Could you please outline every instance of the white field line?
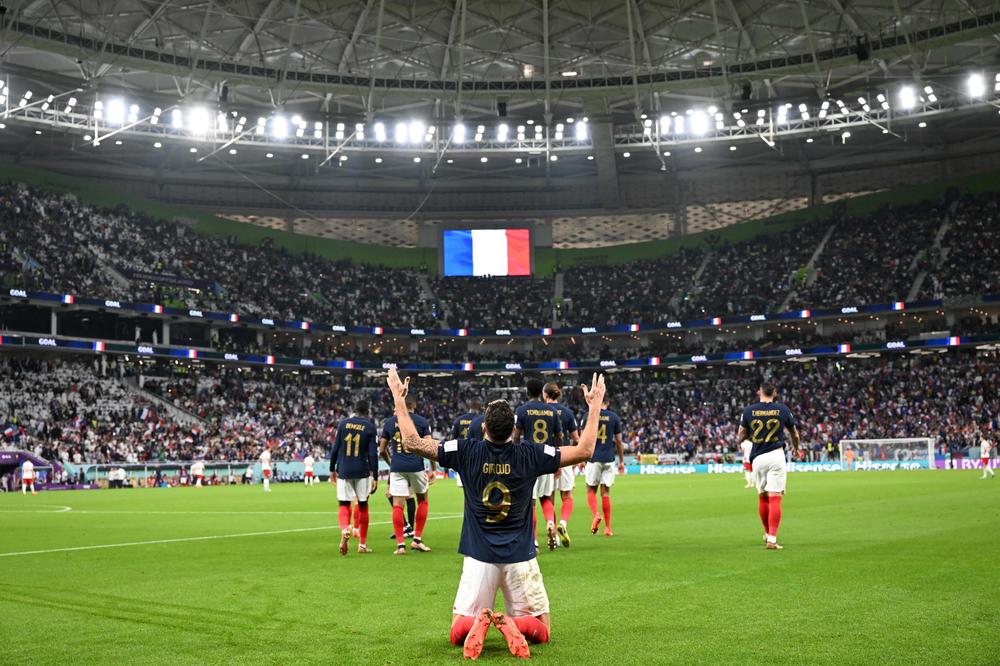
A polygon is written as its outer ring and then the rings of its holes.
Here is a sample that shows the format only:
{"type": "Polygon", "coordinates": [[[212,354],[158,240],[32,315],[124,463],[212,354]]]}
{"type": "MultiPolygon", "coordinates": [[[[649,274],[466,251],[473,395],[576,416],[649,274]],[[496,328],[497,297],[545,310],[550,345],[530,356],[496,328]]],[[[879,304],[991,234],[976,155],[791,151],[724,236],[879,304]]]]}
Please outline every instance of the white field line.
{"type": "MultiPolygon", "coordinates": [[[[310,532],[328,530],[340,530],[339,525],[324,526],[278,530],[189,537],[105,544],[47,549],[41,550],[0,553],[0,557],[12,557],[54,553],[96,550],[128,547],[214,540],[310,532]]],[[[444,515],[428,517],[428,520],[442,520],[460,518],[462,514],[444,514],[444,515]]],[[[370,523],[370,527],[391,524],[391,521],[378,521],[370,523]]]]}

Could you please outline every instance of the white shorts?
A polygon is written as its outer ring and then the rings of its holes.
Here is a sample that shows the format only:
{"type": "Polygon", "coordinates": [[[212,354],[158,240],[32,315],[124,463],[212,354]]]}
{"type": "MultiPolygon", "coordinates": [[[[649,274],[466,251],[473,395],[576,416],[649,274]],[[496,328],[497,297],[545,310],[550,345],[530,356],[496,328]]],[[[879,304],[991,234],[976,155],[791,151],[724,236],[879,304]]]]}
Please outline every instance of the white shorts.
{"type": "Polygon", "coordinates": [[[759,455],[753,460],[752,467],[755,485],[759,493],[785,493],[787,470],[784,449],[778,449],[759,455]]]}
{"type": "Polygon", "coordinates": [[[453,614],[474,617],[484,608],[493,608],[498,588],[502,591],[507,614],[514,617],[525,616],[537,616],[549,613],[549,602],[539,567],[536,559],[510,564],[497,564],[485,563],[469,557],[465,557],[460,581],[453,608],[453,614]]]}
{"type": "Polygon", "coordinates": [[[585,467],[585,477],[586,485],[593,487],[601,485],[611,487],[614,483],[616,472],[616,468],[614,462],[588,462],[585,467]]]}
{"type": "Polygon", "coordinates": [[[544,497],[549,497],[554,494],[555,482],[555,474],[546,474],[536,478],[533,491],[533,498],[538,499],[544,497]]]}
{"type": "Polygon", "coordinates": [[[429,485],[425,471],[419,472],[390,472],[389,479],[389,487],[390,495],[396,497],[409,497],[411,493],[418,494],[423,494],[427,492],[429,485]]]}
{"type": "Polygon", "coordinates": [[[568,466],[562,468],[555,473],[555,489],[561,492],[569,492],[575,489],[575,473],[572,466],[568,466]]]}
{"type": "Polygon", "coordinates": [[[356,500],[360,502],[364,502],[368,500],[371,492],[371,477],[359,479],[345,479],[338,476],[337,485],[337,491],[338,501],[345,502],[356,500]]]}

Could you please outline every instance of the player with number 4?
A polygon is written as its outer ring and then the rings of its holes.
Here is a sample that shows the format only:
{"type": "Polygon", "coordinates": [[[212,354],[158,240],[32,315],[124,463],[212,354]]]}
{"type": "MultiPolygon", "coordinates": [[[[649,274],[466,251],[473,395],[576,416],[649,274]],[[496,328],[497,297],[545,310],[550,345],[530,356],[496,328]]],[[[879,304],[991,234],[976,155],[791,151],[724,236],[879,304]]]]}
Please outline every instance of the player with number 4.
{"type": "Polygon", "coordinates": [[[578,445],[557,447],[529,442],[512,445],[515,415],[506,400],[492,401],[486,408],[482,437],[442,442],[419,435],[407,409],[406,396],[409,390],[409,377],[404,383],[393,368],[387,375],[405,450],[456,470],[463,480],[464,514],[459,550],[466,558],[454,605],[450,641],[456,645],[464,645],[464,657],[475,659],[481,653],[488,628],[492,623],[503,635],[512,654],[519,657],[531,656],[527,641],[542,643],[549,641],[550,607],[536,558],[537,553],[531,526],[532,493],[536,477],[589,460],[595,447],[605,386],[603,376],[594,375],[590,386],[582,387],[590,411],[578,445]],[[507,614],[492,612],[498,588],[503,593],[507,614]]]}

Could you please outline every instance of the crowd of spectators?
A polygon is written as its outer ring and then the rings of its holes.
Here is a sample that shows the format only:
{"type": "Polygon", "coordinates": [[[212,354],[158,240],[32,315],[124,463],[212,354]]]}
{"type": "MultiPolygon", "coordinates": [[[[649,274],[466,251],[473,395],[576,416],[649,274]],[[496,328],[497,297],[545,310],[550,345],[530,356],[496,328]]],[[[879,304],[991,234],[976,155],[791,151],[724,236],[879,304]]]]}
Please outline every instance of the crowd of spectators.
{"type": "Polygon", "coordinates": [[[965,197],[955,203],[950,216],[948,229],[941,242],[942,252],[930,260],[930,268],[922,285],[921,296],[927,298],[938,298],[976,294],[1000,294],[1000,196],[996,192],[965,197]]]}
{"type": "Polygon", "coordinates": [[[788,230],[731,243],[710,235],[703,244],[665,257],[612,266],[586,265],[564,269],[561,299],[551,278],[427,278],[419,272],[331,260],[309,253],[294,255],[268,241],[251,246],[229,238],[201,235],[182,222],[153,219],[120,206],[110,210],[81,204],[72,195],[38,190],[14,183],[0,184],[0,282],[7,285],[88,295],[335,324],[413,328],[535,328],[555,325],[593,326],[778,310],[786,302],[794,309],[904,300],[919,273],[927,270],[922,295],[973,295],[1000,290],[1000,274],[994,268],[1000,258],[1000,197],[996,194],[969,196],[962,199],[885,208],[869,215],[800,224],[788,230]],[[936,232],[946,217],[952,224],[940,248],[935,243],[936,232]],[[832,233],[814,267],[808,263],[827,231],[832,233]]]}
{"type": "MultiPolygon", "coordinates": [[[[5,358],[0,366],[0,413],[3,446],[33,449],[44,457],[73,462],[122,462],[190,460],[253,460],[264,446],[270,447],[278,461],[300,459],[308,452],[326,454],[337,420],[350,413],[359,397],[370,401],[376,422],[392,415],[391,402],[382,377],[305,375],[202,365],[195,368],[143,371],[142,390],[126,384],[125,372],[109,373],[85,360],[46,361],[5,358]],[[200,419],[192,426],[167,408],[158,408],[147,391],[200,419]]],[[[1000,424],[1000,364],[995,353],[960,350],[927,356],[898,355],[861,359],[823,359],[802,363],[779,363],[744,366],[704,366],[689,371],[669,370],[611,374],[608,378],[610,406],[624,418],[626,447],[631,454],[673,455],[679,460],[733,460],[740,409],[752,400],[762,378],[773,382],[798,419],[805,449],[811,459],[821,459],[829,444],[848,438],[935,437],[943,450],[959,452],[976,445],[977,431],[993,436],[1000,424]]],[[[517,403],[525,398],[520,376],[420,377],[412,388],[418,400],[417,411],[429,419],[435,436],[443,436],[473,397],[485,402],[502,397],[517,403]]],[[[568,404],[582,416],[584,405],[576,376],[563,377],[568,404]]]]}

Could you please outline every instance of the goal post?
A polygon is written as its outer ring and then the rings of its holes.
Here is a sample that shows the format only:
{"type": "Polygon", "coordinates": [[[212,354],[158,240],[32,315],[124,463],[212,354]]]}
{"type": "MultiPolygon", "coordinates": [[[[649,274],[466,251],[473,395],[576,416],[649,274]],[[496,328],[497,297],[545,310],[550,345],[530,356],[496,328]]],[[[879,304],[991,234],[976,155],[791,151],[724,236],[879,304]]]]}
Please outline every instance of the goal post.
{"type": "Polygon", "coordinates": [[[935,438],[877,438],[875,439],[844,439],[839,442],[841,467],[846,470],[911,469],[934,469],[935,438]]]}

